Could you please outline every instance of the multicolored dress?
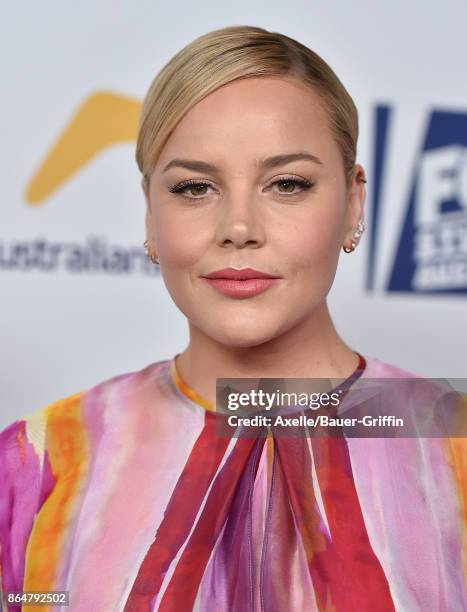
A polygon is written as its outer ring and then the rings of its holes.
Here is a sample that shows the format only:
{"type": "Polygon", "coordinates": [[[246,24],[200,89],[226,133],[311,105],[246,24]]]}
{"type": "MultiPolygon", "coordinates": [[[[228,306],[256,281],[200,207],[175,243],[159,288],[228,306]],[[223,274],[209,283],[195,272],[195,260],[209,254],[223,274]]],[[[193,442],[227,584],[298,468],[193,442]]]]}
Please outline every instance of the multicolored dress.
{"type": "MultiPolygon", "coordinates": [[[[281,436],[220,437],[217,428],[219,416],[216,408],[187,385],[176,368],[176,357],[153,363],[140,370],[119,375],[27,414],[0,432],[0,564],[3,610],[68,610],[72,612],[189,612],[459,612],[467,610],[467,463],[465,438],[381,438],[281,436]],[[8,603],[9,592],[68,591],[68,608],[8,603]]],[[[373,357],[360,355],[358,368],[341,386],[349,390],[358,379],[414,377],[418,376],[373,357]]]]}

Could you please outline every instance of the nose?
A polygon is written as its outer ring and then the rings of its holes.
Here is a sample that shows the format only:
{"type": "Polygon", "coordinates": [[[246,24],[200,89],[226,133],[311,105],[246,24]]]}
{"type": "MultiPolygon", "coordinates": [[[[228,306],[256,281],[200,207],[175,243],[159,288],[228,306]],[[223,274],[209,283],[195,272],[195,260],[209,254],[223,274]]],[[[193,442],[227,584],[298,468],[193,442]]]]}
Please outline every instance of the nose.
{"type": "Polygon", "coordinates": [[[216,241],[219,246],[224,247],[232,246],[238,248],[250,247],[251,248],[258,248],[265,242],[265,228],[261,213],[260,205],[251,189],[243,188],[244,189],[237,188],[224,197],[219,212],[219,217],[216,229],[216,241]]]}

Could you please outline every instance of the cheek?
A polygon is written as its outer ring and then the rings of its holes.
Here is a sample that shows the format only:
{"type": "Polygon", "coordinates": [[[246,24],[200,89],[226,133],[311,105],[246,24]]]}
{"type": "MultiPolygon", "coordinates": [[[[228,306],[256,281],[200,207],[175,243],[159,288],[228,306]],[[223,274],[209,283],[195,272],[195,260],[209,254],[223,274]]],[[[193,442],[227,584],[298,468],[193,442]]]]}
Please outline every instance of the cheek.
{"type": "Polygon", "coordinates": [[[162,210],[157,212],[155,218],[155,236],[157,247],[157,251],[166,268],[179,268],[190,267],[199,262],[205,247],[206,241],[206,229],[205,224],[199,227],[190,220],[190,215],[176,215],[166,212],[161,206],[162,210]]]}
{"type": "Polygon", "coordinates": [[[290,264],[292,268],[300,269],[305,268],[309,269],[324,265],[333,265],[339,253],[342,229],[342,219],[340,214],[336,214],[337,207],[329,207],[328,211],[310,215],[299,223],[295,223],[287,233],[283,231],[277,235],[277,239],[284,249],[284,257],[290,264]]]}

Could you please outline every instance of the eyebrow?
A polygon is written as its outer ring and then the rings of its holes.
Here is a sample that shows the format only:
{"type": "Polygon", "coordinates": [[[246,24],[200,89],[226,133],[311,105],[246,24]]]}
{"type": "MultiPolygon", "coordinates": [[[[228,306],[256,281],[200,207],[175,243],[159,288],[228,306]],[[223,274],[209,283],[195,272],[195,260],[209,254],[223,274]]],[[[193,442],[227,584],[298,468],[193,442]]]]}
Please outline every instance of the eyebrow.
{"type": "MultiPolygon", "coordinates": [[[[308,160],[320,165],[323,165],[322,161],[315,155],[305,152],[298,152],[294,153],[278,155],[258,160],[257,167],[261,169],[270,169],[289,163],[300,160],[308,160]]],[[[189,170],[203,172],[220,172],[220,169],[214,165],[203,161],[186,159],[172,159],[164,168],[162,172],[164,173],[173,167],[181,167],[189,170]]]]}

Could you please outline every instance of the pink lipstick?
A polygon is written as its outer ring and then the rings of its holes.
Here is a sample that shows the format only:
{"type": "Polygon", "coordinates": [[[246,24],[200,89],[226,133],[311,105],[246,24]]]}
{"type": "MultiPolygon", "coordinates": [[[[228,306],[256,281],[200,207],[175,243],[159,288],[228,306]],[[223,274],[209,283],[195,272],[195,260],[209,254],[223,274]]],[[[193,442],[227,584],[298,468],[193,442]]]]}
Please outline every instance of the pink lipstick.
{"type": "Polygon", "coordinates": [[[276,276],[250,268],[237,269],[233,268],[225,268],[202,276],[210,285],[225,295],[236,298],[244,298],[251,297],[263,292],[275,284],[280,277],[276,276]]]}

